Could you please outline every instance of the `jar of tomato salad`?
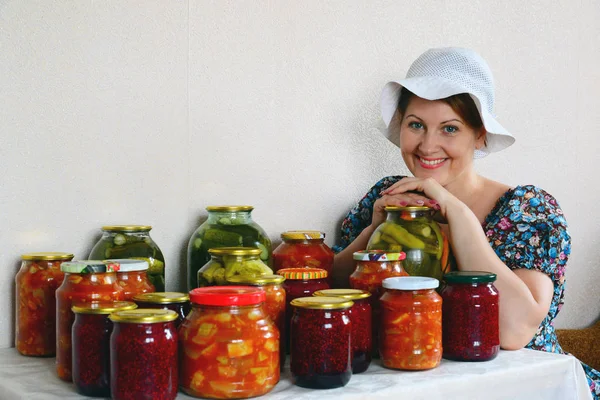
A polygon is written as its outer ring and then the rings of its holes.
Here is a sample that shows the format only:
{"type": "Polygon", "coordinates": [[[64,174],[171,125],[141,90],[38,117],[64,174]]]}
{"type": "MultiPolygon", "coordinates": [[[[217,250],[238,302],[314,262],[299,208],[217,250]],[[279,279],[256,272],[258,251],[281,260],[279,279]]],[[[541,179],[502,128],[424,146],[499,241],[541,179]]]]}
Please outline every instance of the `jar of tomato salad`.
{"type": "Polygon", "coordinates": [[[71,308],[74,304],[80,305],[96,301],[112,301],[123,300],[124,296],[123,290],[118,283],[115,271],[119,268],[119,264],[93,260],[63,262],[60,269],[66,274],[63,282],[56,292],[56,346],[57,350],[56,359],[57,373],[60,378],[66,381],[71,381],[72,356],[71,335],[72,326],[75,318],[71,308]]]}
{"type": "Polygon", "coordinates": [[[124,289],[124,300],[131,302],[136,295],[146,293],[155,292],[154,286],[150,281],[147,274],[148,266],[148,262],[143,260],[127,259],[108,259],[107,262],[117,263],[121,266],[117,272],[117,277],[119,284],[124,289]]]}
{"type": "Polygon", "coordinates": [[[328,283],[332,286],[332,275],[334,256],[333,251],[324,243],[325,233],[318,231],[288,231],[281,234],[282,242],[273,252],[273,266],[276,273],[281,269],[290,268],[302,268],[306,267],[323,269],[328,272],[328,283]]]}
{"type": "Polygon", "coordinates": [[[496,275],[492,273],[479,271],[455,271],[444,275],[445,284],[440,293],[443,299],[442,308],[443,321],[442,325],[443,331],[442,336],[443,358],[460,361],[487,361],[496,357],[500,349],[499,330],[499,299],[498,292],[493,283],[496,279],[496,275]]]}
{"type": "Polygon", "coordinates": [[[112,323],[108,317],[111,312],[134,309],[137,307],[135,303],[123,301],[116,302],[94,302],[73,306],[72,310],[75,314],[75,319],[72,330],[72,347],[73,367],[72,372],[73,382],[78,393],[86,396],[99,397],[110,397],[110,361],[109,357],[110,347],[110,336],[112,332],[112,323]]]}
{"type": "Polygon", "coordinates": [[[174,311],[157,309],[136,309],[113,312],[109,317],[114,325],[110,340],[110,358],[111,364],[110,375],[111,397],[115,400],[153,399],[154,400],[171,400],[176,398],[178,389],[178,334],[175,325],[177,315],[174,311]]]}
{"type": "Polygon", "coordinates": [[[219,399],[256,397],[271,391],[280,378],[279,353],[279,332],[264,310],[265,291],[256,287],[240,286],[201,287],[190,292],[192,310],[180,328],[181,367],[180,372],[180,387],[187,394],[196,397],[219,399]]]}
{"type": "Polygon", "coordinates": [[[396,277],[384,279],[383,286],[386,290],[381,299],[382,311],[379,349],[383,367],[406,370],[424,370],[437,367],[441,361],[442,351],[442,299],[435,290],[439,284],[437,279],[426,277],[396,277]]]}
{"type": "Polygon", "coordinates": [[[20,354],[28,356],[54,356],[56,352],[56,299],[55,294],[56,290],[62,283],[65,274],[60,270],[60,264],[65,261],[69,261],[73,258],[73,254],[57,252],[23,253],[21,267],[15,278],[16,288],[15,296],[16,302],[16,328],[15,347],[20,354]]]}
{"type": "Polygon", "coordinates": [[[350,309],[354,303],[349,300],[333,297],[305,297],[292,300],[294,311],[291,323],[291,346],[290,367],[294,383],[301,387],[317,389],[327,389],[345,386],[350,380],[352,373],[352,350],[351,346],[352,324],[350,317],[350,309]]]}
{"type": "Polygon", "coordinates": [[[191,308],[189,295],[181,292],[156,292],[152,293],[145,293],[134,296],[133,301],[137,304],[139,308],[147,308],[171,310],[176,312],[178,316],[177,320],[175,322],[177,328],[179,327],[189,312],[191,308]]]}
{"type": "Polygon", "coordinates": [[[315,292],[313,296],[323,296],[338,297],[344,299],[353,301],[354,305],[349,309],[349,313],[352,324],[352,335],[351,339],[352,345],[352,373],[355,374],[366,371],[371,362],[372,356],[372,331],[371,327],[372,319],[372,311],[370,301],[371,294],[367,291],[355,289],[328,289],[315,292]]]}
{"type": "Polygon", "coordinates": [[[246,247],[222,247],[220,248],[212,248],[208,251],[211,256],[211,260],[198,271],[197,281],[199,287],[221,285],[227,285],[228,280],[235,276],[252,277],[264,275],[272,275],[273,271],[260,259],[261,249],[246,247]]]}
{"type": "Polygon", "coordinates": [[[280,333],[280,369],[283,370],[286,356],[284,340],[281,339],[285,337],[285,322],[286,300],[286,293],[282,286],[285,278],[279,275],[266,275],[254,278],[239,276],[232,277],[229,282],[235,285],[247,285],[259,287],[265,291],[266,297],[264,305],[264,309],[268,317],[274,322],[280,333]]]}

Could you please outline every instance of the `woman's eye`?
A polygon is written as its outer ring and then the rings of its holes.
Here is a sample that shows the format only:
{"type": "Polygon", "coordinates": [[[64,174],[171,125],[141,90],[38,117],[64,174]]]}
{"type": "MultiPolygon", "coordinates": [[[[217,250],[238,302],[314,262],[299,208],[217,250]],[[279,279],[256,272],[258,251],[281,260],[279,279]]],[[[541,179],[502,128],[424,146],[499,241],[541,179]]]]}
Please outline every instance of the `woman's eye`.
{"type": "Polygon", "coordinates": [[[443,129],[445,133],[452,134],[456,133],[458,130],[458,128],[454,126],[448,125],[450,126],[445,126],[443,129]]]}
{"type": "Polygon", "coordinates": [[[423,127],[423,125],[419,122],[411,122],[407,125],[411,128],[416,129],[422,129],[423,127]]]}

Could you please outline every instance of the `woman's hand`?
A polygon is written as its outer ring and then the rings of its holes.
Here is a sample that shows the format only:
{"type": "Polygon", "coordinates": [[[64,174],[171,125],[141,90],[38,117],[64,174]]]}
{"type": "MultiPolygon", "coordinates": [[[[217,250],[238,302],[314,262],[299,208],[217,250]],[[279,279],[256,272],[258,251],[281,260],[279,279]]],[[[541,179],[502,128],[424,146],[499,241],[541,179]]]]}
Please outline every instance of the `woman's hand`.
{"type": "MultiPolygon", "coordinates": [[[[390,194],[386,194],[390,189],[397,185],[397,183],[382,191],[383,196],[376,201],[373,206],[372,220],[371,225],[375,228],[385,221],[386,217],[385,206],[396,206],[400,207],[413,205],[420,206],[426,205],[437,209],[437,202],[417,193],[407,193],[401,192],[390,194]]],[[[408,179],[409,178],[405,178],[401,180],[408,179]]]]}
{"type": "MultiPolygon", "coordinates": [[[[439,210],[442,216],[446,218],[447,209],[450,202],[457,200],[451,193],[438,183],[435,179],[431,178],[422,179],[420,178],[408,177],[400,180],[382,192],[383,197],[393,197],[402,196],[404,201],[409,198],[414,200],[402,205],[408,205],[427,206],[439,210]],[[413,192],[421,192],[423,195],[416,194],[413,192]]],[[[375,215],[375,206],[373,215],[375,215]]]]}

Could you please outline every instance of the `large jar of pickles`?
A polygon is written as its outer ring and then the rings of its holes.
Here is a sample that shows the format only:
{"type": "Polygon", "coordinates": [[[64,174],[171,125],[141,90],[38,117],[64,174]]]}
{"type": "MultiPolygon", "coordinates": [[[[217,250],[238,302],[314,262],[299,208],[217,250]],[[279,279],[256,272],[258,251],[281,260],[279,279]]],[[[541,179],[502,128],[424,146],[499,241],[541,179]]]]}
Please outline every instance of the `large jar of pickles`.
{"type": "Polygon", "coordinates": [[[208,251],[212,258],[197,272],[197,277],[198,287],[221,285],[227,285],[230,278],[237,276],[247,277],[249,278],[264,275],[272,275],[273,271],[260,259],[261,249],[246,247],[223,247],[221,248],[213,248],[208,251]]]}
{"type": "Polygon", "coordinates": [[[334,256],[333,251],[324,243],[325,233],[318,231],[289,231],[281,234],[282,242],[273,252],[273,266],[276,274],[278,270],[286,268],[301,268],[306,267],[323,269],[328,272],[328,281],[331,286],[332,282],[332,275],[334,256]]]}
{"type": "Polygon", "coordinates": [[[137,259],[147,261],[149,266],[147,273],[150,280],[157,291],[165,291],[165,259],[160,249],[150,236],[151,226],[139,225],[112,225],[112,226],[102,226],[103,233],[101,238],[92,249],[89,256],[90,259],[137,259]]]}
{"type": "Polygon", "coordinates": [[[387,368],[406,370],[424,370],[437,367],[441,361],[442,353],[442,299],[435,289],[440,285],[437,279],[426,277],[396,277],[384,279],[383,286],[386,290],[381,299],[382,311],[379,349],[382,365],[387,368]]]}
{"type": "Polygon", "coordinates": [[[271,267],[271,241],[266,233],[252,218],[253,206],[210,206],[206,208],[208,212],[208,219],[193,233],[188,246],[188,290],[199,287],[197,279],[197,272],[211,259],[208,249],[223,247],[253,247],[261,250],[260,259],[271,267]]]}
{"type": "Polygon", "coordinates": [[[113,312],[109,317],[114,325],[110,340],[110,360],[111,364],[110,373],[111,397],[114,400],[151,399],[154,400],[172,400],[176,398],[178,389],[178,332],[174,325],[178,315],[173,311],[157,309],[136,309],[113,312]]]}
{"type": "Polygon", "coordinates": [[[180,328],[180,387],[186,394],[196,397],[220,399],[257,397],[271,391],[280,378],[279,351],[279,332],[264,310],[265,291],[259,288],[244,286],[226,286],[224,287],[207,287],[195,289],[190,292],[192,310],[180,328]]]}
{"type": "Polygon", "coordinates": [[[422,206],[410,206],[404,207],[389,206],[385,207],[387,214],[387,220],[376,228],[369,240],[366,250],[382,250],[394,252],[403,252],[407,255],[403,265],[409,275],[420,276],[428,276],[441,280],[444,273],[448,272],[450,267],[449,260],[449,244],[437,223],[433,219],[434,209],[422,206]]]}
{"type": "Polygon", "coordinates": [[[120,265],[119,269],[117,272],[117,277],[119,284],[124,289],[124,300],[129,301],[133,300],[134,297],[139,294],[155,292],[155,287],[150,281],[147,274],[148,268],[148,262],[143,260],[123,259],[106,260],[106,261],[116,263],[120,265]]]}
{"type": "Polygon", "coordinates": [[[133,301],[141,308],[155,308],[175,311],[177,313],[178,317],[175,322],[177,328],[179,327],[189,312],[191,308],[189,294],[178,292],[155,292],[153,293],[145,293],[134,296],[133,301]]]}
{"type": "Polygon", "coordinates": [[[16,328],[15,347],[20,354],[28,356],[54,356],[56,352],[56,299],[55,294],[56,290],[63,282],[64,274],[60,269],[60,264],[64,261],[69,261],[73,258],[73,254],[56,252],[46,252],[44,253],[28,253],[21,256],[22,260],[21,267],[15,278],[16,288],[15,298],[16,302],[16,328]]]}
{"type": "Polygon", "coordinates": [[[117,264],[92,260],[84,261],[70,261],[61,263],[61,270],[66,274],[63,282],[56,292],[56,364],[58,377],[66,381],[72,381],[72,356],[71,333],[74,317],[71,306],[88,304],[93,301],[108,301],[123,300],[124,296],[123,290],[117,281],[116,270],[120,266],[117,264]]]}

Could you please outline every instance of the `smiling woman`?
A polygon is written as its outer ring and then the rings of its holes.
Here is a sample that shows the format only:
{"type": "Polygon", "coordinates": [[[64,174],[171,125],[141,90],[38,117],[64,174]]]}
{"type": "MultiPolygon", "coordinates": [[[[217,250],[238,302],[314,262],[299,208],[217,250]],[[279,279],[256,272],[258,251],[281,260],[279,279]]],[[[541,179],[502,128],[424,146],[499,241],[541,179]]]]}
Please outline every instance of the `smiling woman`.
{"type": "MultiPolygon", "coordinates": [[[[427,206],[437,209],[447,223],[441,227],[449,236],[452,252],[459,270],[468,271],[485,270],[497,275],[495,285],[500,293],[499,322],[501,348],[512,350],[524,347],[563,354],[552,323],[564,301],[565,270],[570,250],[570,239],[565,218],[556,200],[543,189],[530,185],[512,187],[483,177],[475,171],[473,160],[504,149],[514,143],[514,138],[494,117],[494,90],[492,74],[485,61],[472,50],[459,48],[429,49],[413,63],[403,81],[387,83],[381,97],[383,119],[388,126],[387,137],[399,147],[405,163],[414,177],[390,176],[378,181],[350,212],[342,224],[342,241],[334,249],[336,253],[333,275],[337,285],[346,286],[353,268],[352,253],[365,249],[370,236],[385,219],[385,206],[427,206]]],[[[584,365],[594,399],[600,399],[600,372],[584,365]]]]}

